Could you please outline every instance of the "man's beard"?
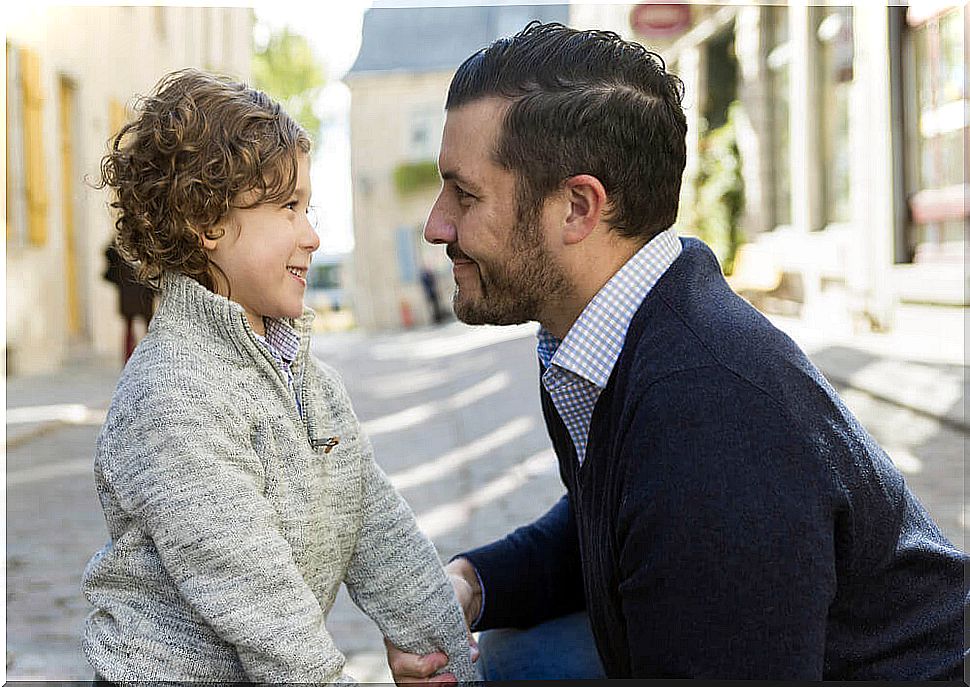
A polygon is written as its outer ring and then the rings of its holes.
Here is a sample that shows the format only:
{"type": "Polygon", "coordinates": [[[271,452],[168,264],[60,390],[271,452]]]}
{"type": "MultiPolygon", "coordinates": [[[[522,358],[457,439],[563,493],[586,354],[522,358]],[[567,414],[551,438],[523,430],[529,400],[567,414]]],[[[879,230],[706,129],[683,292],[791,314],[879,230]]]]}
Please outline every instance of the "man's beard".
{"type": "MultiPolygon", "coordinates": [[[[550,302],[559,302],[571,293],[571,286],[563,270],[543,244],[543,234],[537,218],[518,217],[517,225],[510,233],[508,250],[504,259],[475,260],[479,273],[479,295],[463,296],[457,283],[453,301],[453,307],[457,318],[467,324],[511,325],[540,320],[541,314],[550,302]]],[[[447,250],[453,259],[461,250],[453,243],[447,250]]]]}

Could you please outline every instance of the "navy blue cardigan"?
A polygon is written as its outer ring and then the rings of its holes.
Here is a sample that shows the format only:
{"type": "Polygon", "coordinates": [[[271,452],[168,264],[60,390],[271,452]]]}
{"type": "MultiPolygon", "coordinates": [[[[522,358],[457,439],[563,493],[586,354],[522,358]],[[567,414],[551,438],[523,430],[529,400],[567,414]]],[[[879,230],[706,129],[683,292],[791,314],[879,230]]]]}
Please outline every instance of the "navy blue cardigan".
{"type": "Polygon", "coordinates": [[[542,407],[568,493],[545,516],[499,541],[464,554],[477,567],[487,593],[479,628],[524,627],[586,606],[602,661],[609,677],[677,677],[775,679],[959,679],[961,667],[966,555],[949,543],[904,482],[903,477],[796,345],[728,287],[713,254],[699,240],[683,239],[684,250],[641,305],[630,326],[622,353],[593,413],[585,461],[579,468],[569,435],[544,390],[542,407]]]}

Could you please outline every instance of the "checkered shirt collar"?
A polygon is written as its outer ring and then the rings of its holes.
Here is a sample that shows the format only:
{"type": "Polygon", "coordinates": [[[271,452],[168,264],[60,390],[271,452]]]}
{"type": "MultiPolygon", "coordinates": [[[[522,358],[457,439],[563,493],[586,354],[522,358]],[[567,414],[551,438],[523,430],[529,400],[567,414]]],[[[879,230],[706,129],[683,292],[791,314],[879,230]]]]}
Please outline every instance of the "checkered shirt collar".
{"type": "Polygon", "coordinates": [[[280,357],[286,365],[290,365],[296,358],[299,350],[300,342],[299,334],[283,320],[267,317],[264,318],[265,334],[264,340],[280,357]]]}
{"type": "Polygon", "coordinates": [[[668,229],[655,237],[628,260],[621,268],[596,294],[561,341],[543,327],[539,329],[537,350],[541,361],[547,367],[554,365],[580,376],[601,389],[605,388],[622,348],[630,322],[645,297],[681,252],[681,243],[673,229],[668,229]]]}

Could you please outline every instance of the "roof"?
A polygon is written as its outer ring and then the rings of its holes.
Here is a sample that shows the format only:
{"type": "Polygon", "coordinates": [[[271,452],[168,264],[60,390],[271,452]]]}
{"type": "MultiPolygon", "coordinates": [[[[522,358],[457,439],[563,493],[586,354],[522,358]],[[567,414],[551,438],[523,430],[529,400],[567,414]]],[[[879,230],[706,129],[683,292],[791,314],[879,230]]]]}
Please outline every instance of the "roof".
{"type": "Polygon", "coordinates": [[[363,22],[361,49],[347,76],[363,73],[391,71],[422,72],[454,70],[470,55],[501,37],[516,33],[532,20],[568,23],[568,5],[503,5],[490,6],[426,7],[374,7],[366,11],[363,22]]]}

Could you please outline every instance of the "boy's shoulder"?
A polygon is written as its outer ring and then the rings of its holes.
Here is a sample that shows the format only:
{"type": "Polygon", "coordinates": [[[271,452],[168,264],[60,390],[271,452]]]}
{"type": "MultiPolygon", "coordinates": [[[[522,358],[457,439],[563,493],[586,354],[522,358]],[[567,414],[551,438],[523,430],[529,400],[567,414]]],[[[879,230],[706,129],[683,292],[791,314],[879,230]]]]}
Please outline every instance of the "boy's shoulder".
{"type": "Polygon", "coordinates": [[[212,403],[218,401],[220,390],[228,392],[230,386],[243,380],[241,360],[224,346],[209,346],[193,337],[180,337],[168,332],[151,332],[138,346],[122,372],[115,393],[116,398],[126,398],[128,403],[151,399],[157,401],[172,398],[185,405],[191,405],[195,401],[212,403]]]}

